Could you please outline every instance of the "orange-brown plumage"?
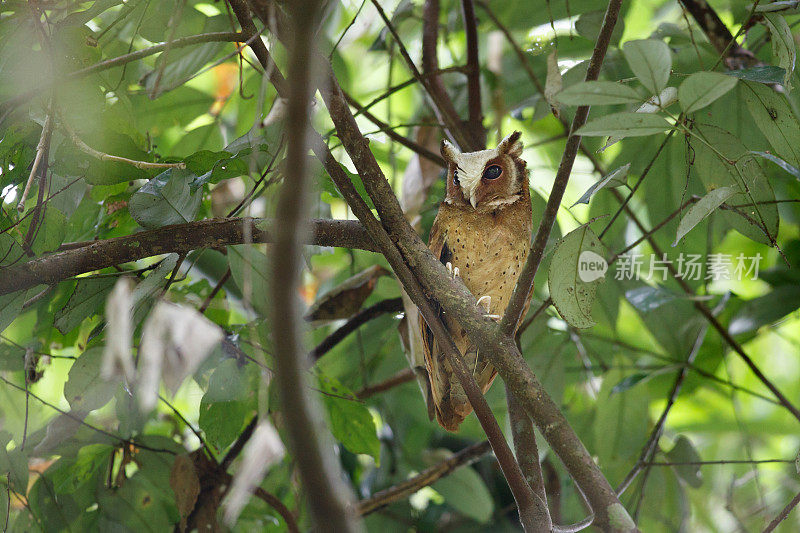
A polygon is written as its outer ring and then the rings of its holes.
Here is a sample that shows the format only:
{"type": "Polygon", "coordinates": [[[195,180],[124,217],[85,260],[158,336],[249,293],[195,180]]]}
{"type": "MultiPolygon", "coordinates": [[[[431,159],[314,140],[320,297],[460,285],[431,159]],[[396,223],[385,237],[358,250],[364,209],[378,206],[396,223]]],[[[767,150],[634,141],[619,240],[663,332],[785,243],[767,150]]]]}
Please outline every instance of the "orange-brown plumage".
{"type": "MultiPolygon", "coordinates": [[[[442,154],[448,164],[447,196],[441,205],[430,234],[429,248],[445,264],[450,263],[476,298],[490,296],[488,314],[502,316],[505,310],[529,251],[532,228],[531,203],[525,162],[519,158],[522,148],[518,131],[500,142],[497,149],[461,154],[445,141],[442,147],[442,154]]],[[[454,432],[472,409],[461,386],[424,321],[421,324],[424,353],[436,418],[444,428],[454,432]]],[[[488,390],[497,372],[478,351],[460,325],[443,313],[442,317],[467,365],[484,393],[488,390]]]]}

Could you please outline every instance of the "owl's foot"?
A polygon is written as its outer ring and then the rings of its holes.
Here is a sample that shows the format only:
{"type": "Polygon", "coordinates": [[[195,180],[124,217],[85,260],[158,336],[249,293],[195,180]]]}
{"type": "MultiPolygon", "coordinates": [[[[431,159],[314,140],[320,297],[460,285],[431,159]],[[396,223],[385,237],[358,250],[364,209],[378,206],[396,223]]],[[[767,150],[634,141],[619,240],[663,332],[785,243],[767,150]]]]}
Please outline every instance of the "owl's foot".
{"type": "Polygon", "coordinates": [[[487,314],[483,315],[489,318],[497,319],[501,318],[500,315],[490,313],[491,299],[491,295],[485,295],[480,297],[477,301],[477,306],[482,306],[485,310],[487,314]]]}
{"type": "Polygon", "coordinates": [[[460,277],[460,272],[458,267],[454,267],[452,263],[447,261],[446,265],[445,265],[449,273],[451,278],[454,279],[460,277]]]}

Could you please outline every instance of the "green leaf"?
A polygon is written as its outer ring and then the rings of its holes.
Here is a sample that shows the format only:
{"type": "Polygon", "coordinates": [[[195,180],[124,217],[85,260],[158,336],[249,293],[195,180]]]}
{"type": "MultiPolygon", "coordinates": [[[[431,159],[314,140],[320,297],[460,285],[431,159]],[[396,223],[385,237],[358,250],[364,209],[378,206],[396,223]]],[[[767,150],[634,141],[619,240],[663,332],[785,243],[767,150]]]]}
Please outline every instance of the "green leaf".
{"type": "Polygon", "coordinates": [[[44,253],[56,250],[63,241],[66,234],[67,226],[67,219],[63,212],[49,205],[44,212],[44,215],[36,232],[36,236],[32,246],[33,253],[38,256],[44,253]]]}
{"type": "MultiPolygon", "coordinates": [[[[778,11],[787,12],[792,14],[797,13],[798,4],[797,0],[777,0],[768,4],[756,5],[754,10],[756,13],[760,13],[778,11]]],[[[747,6],[747,10],[753,8],[752,4],[747,6]]]]}
{"type": "Polygon", "coordinates": [[[26,298],[26,291],[19,291],[0,296],[0,334],[18,317],[26,298]]]}
{"type": "Polygon", "coordinates": [[[203,398],[200,403],[198,423],[205,435],[207,441],[219,450],[226,449],[237,437],[243,428],[247,408],[242,401],[228,401],[210,402],[203,398]]]}
{"type": "Polygon", "coordinates": [[[462,514],[481,524],[487,524],[491,518],[495,508],[492,496],[479,474],[472,467],[463,467],[442,478],[432,485],[432,488],[442,495],[446,503],[462,514]]]}
{"type": "Polygon", "coordinates": [[[627,391],[636,385],[647,381],[657,374],[654,372],[637,372],[627,376],[621,380],[611,389],[610,394],[612,395],[627,391]]]}
{"type": "Polygon", "coordinates": [[[247,302],[262,314],[267,314],[267,296],[270,292],[269,265],[267,256],[252,245],[244,245],[229,246],[227,256],[233,279],[242,292],[247,302]]]}
{"type": "Polygon", "coordinates": [[[642,312],[648,312],[656,309],[667,303],[683,298],[683,296],[666,289],[660,286],[653,286],[646,285],[626,290],[625,296],[629,303],[642,312]]]}
{"type": "Polygon", "coordinates": [[[681,238],[699,223],[714,211],[729,198],[738,192],[738,189],[734,187],[720,187],[709,192],[702,198],[688,209],[687,212],[680,221],[677,231],[676,237],[672,245],[673,247],[677,245],[681,238]]]}
{"type": "Polygon", "coordinates": [[[28,481],[28,463],[25,455],[17,446],[8,451],[7,448],[12,436],[9,432],[0,430],[0,474],[8,473],[9,487],[17,492],[21,494],[27,493],[28,481]]]}
{"type": "Polygon", "coordinates": [[[792,31],[783,15],[772,13],[765,13],[764,18],[772,37],[772,48],[773,56],[778,59],[778,65],[786,71],[782,82],[787,93],[791,91],[791,78],[795,67],[796,59],[796,47],[792,31]]]}
{"type": "MultiPolygon", "coordinates": [[[[672,449],[666,453],[666,457],[669,462],[680,463],[699,463],[701,459],[691,442],[686,436],[681,435],[672,449]]],[[[703,481],[700,466],[699,464],[679,464],[674,467],[678,476],[691,487],[696,488],[700,487],[703,481]]]]}
{"type": "MultiPolygon", "coordinates": [[[[168,57],[168,64],[163,68],[156,93],[156,97],[183,84],[208,63],[213,60],[224,47],[225,43],[211,42],[197,45],[181,50],[172,57],[168,57]]],[[[144,75],[140,82],[149,94],[155,87],[155,82],[158,78],[159,62],[157,62],[154,70],[144,75]]]]}
{"type": "Polygon", "coordinates": [[[613,187],[626,185],[627,181],[626,178],[631,165],[630,162],[612,171],[603,178],[591,186],[571,207],[573,207],[578,204],[588,204],[591,197],[595,193],[607,186],[613,187]]]}
{"type": "Polygon", "coordinates": [[[74,411],[87,412],[100,408],[109,402],[116,391],[118,384],[118,380],[106,381],[100,377],[103,355],[103,346],[96,346],[88,349],[75,361],[69,371],[68,379],[64,386],[64,396],[74,411]]]}
{"type": "Polygon", "coordinates": [[[691,75],[680,84],[678,91],[678,97],[684,112],[689,113],[694,112],[707,106],[734,88],[738,81],[736,78],[715,72],[698,72],[691,75]]]}
{"type": "Polygon", "coordinates": [[[605,280],[604,275],[608,266],[602,255],[603,247],[596,235],[586,224],[568,234],[557,243],[554,249],[548,276],[549,291],[555,307],[566,322],[575,328],[590,328],[596,323],[591,315],[597,285],[605,280]]]}
{"type": "Polygon", "coordinates": [[[331,432],[339,442],[352,453],[370,455],[375,459],[376,463],[380,461],[380,442],[377,436],[374,420],[369,410],[357,399],[353,393],[337,380],[328,376],[318,375],[318,382],[323,403],[329,419],[331,432]]]}
{"type": "Polygon", "coordinates": [[[560,92],[556,98],[562,103],[568,105],[598,105],[617,104],[640,103],[642,100],[641,96],[632,88],[621,83],[604,81],[589,81],[578,83],[570,86],[560,92]]]}
{"type": "Polygon", "coordinates": [[[612,136],[625,137],[646,136],[661,133],[672,128],[669,122],[661,116],[648,113],[622,112],[603,116],[589,121],[575,133],[584,136],[612,136]]]}
{"type": "Polygon", "coordinates": [[[219,449],[224,449],[234,441],[243,427],[246,415],[249,409],[245,400],[247,396],[247,385],[242,378],[242,370],[235,359],[226,359],[220,363],[210,376],[207,389],[200,403],[199,422],[200,427],[206,435],[208,441],[219,449]]]}
{"type": "MultiPolygon", "coordinates": [[[[596,42],[600,32],[604,18],[605,11],[601,10],[596,10],[582,13],[575,23],[575,29],[578,34],[592,42],[596,42]]],[[[623,34],[625,28],[623,17],[620,17],[614,27],[611,37],[611,44],[616,46],[623,34]]]]}
{"type": "Polygon", "coordinates": [[[800,168],[800,123],[792,111],[785,97],[776,92],[771,88],[758,83],[746,82],[744,86],[743,94],[747,107],[757,126],[767,139],[777,155],[796,168],[800,168]]]}
{"type": "Polygon", "coordinates": [[[219,151],[201,150],[183,159],[187,169],[193,172],[195,175],[200,176],[212,170],[217,162],[232,157],[231,153],[227,151],[219,151]]]}
{"type": "Polygon", "coordinates": [[[692,140],[691,145],[695,153],[694,167],[708,191],[721,187],[736,187],[738,192],[730,197],[726,203],[734,210],[724,210],[719,214],[722,219],[748,238],[766,244],[772,244],[778,233],[779,216],[773,190],[763,170],[756,159],[737,137],[717,127],[699,124],[695,124],[695,130],[706,142],[692,140]]]}
{"type": "Polygon", "coordinates": [[[202,190],[192,191],[192,184],[198,177],[189,170],[177,169],[169,169],[152,179],[133,194],[129,203],[129,208],[131,215],[142,227],[152,228],[193,221],[198,211],[202,196],[202,190]]]}
{"type": "MultiPolygon", "coordinates": [[[[99,507],[100,513],[108,522],[106,531],[118,530],[122,531],[155,532],[171,530],[174,526],[163,501],[159,496],[159,491],[141,475],[136,475],[126,480],[121,487],[113,489],[102,489],[98,491],[99,507]]],[[[169,474],[169,467],[165,471],[169,474]]],[[[166,485],[168,491],[170,486],[166,485]]]]}
{"type": "Polygon", "coordinates": [[[623,53],[627,62],[634,74],[645,87],[653,94],[657,94],[667,86],[672,62],[669,48],[663,41],[649,39],[629,41],[623,45],[623,53]]]}
{"type": "Polygon", "coordinates": [[[733,316],[730,322],[729,331],[733,336],[754,331],[763,326],[771,324],[800,308],[800,285],[784,285],[768,294],[755,298],[744,303],[733,316]]]}
{"type": "Polygon", "coordinates": [[[87,278],[79,280],[66,305],[55,313],[55,326],[61,333],[66,334],[75,328],[85,319],[94,315],[102,309],[108,292],[112,289],[116,279],[111,277],[103,278],[87,278]]]}
{"type": "Polygon", "coordinates": [[[604,377],[602,386],[597,397],[596,411],[592,420],[592,427],[594,438],[592,453],[596,454],[600,467],[610,480],[620,479],[633,463],[647,437],[647,426],[649,401],[646,388],[639,388],[636,395],[631,393],[623,394],[613,392],[614,387],[623,377],[623,371],[614,367],[604,377]]]}
{"type": "Polygon", "coordinates": [[[783,68],[771,65],[764,65],[741,70],[726,71],[725,74],[731,76],[744,80],[756,82],[764,84],[778,84],[783,82],[786,72],[783,68]]]}

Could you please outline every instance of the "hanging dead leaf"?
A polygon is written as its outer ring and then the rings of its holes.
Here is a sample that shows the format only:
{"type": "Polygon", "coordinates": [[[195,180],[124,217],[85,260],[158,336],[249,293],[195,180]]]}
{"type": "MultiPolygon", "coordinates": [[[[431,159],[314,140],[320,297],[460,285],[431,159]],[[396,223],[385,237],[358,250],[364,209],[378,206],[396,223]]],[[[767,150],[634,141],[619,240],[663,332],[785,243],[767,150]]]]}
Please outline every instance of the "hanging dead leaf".
{"type": "Polygon", "coordinates": [[[181,517],[180,524],[180,530],[185,532],[187,525],[187,520],[194,508],[200,493],[200,482],[192,459],[187,455],[180,455],[175,458],[173,466],[171,470],[169,480],[170,486],[175,494],[177,507],[181,517]]]}
{"type": "Polygon", "coordinates": [[[306,321],[328,321],[349,318],[358,311],[374,289],[378,279],[383,276],[390,275],[389,271],[379,265],[374,265],[355,275],[328,291],[318,298],[310,308],[305,317],[306,321]]]}
{"type": "Polygon", "coordinates": [[[563,86],[561,73],[559,69],[558,62],[557,49],[553,48],[552,52],[547,56],[547,74],[544,95],[545,99],[550,106],[552,112],[555,117],[560,117],[560,105],[555,96],[561,91],[563,86]]]}

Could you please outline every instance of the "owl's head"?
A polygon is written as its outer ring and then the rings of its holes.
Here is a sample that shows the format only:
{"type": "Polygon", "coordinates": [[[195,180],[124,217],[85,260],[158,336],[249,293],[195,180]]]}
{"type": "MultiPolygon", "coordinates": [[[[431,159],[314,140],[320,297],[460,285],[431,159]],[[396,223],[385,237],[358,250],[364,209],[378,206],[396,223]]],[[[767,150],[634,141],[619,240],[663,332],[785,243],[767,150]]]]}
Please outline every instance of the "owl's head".
{"type": "Polygon", "coordinates": [[[462,153],[446,140],[442,141],[441,153],[448,166],[446,202],[455,205],[469,206],[477,210],[490,210],[512,203],[528,194],[528,179],[525,161],[520,158],[523,146],[520,140],[521,132],[515,131],[500,142],[494,149],[462,153]]]}

